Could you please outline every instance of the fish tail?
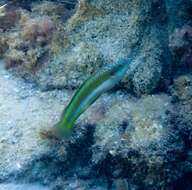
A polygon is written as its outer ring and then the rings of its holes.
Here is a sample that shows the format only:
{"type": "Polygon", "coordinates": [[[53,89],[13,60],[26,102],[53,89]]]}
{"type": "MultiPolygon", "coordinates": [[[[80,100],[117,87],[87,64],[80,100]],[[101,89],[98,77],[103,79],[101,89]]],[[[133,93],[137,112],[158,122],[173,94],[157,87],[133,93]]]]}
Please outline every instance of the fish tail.
{"type": "Polygon", "coordinates": [[[62,138],[67,139],[71,136],[73,130],[72,129],[73,124],[72,123],[68,123],[62,124],[60,121],[57,125],[56,123],[55,129],[55,133],[58,138],[62,138]]]}

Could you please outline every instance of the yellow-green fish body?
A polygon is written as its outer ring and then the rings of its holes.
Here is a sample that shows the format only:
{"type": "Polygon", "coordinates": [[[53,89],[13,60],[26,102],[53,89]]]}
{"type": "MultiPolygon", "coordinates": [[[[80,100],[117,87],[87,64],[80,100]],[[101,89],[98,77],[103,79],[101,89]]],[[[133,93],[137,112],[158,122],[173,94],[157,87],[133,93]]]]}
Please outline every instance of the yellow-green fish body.
{"type": "Polygon", "coordinates": [[[125,59],[119,59],[118,62],[109,66],[104,68],[103,70],[87,79],[80,87],[76,92],[68,105],[65,109],[62,115],[60,121],[55,125],[57,134],[61,137],[69,137],[71,134],[73,126],[80,115],[105,92],[109,90],[119,83],[120,80],[124,77],[133,58],[133,56],[129,57],[131,58],[125,59]]]}

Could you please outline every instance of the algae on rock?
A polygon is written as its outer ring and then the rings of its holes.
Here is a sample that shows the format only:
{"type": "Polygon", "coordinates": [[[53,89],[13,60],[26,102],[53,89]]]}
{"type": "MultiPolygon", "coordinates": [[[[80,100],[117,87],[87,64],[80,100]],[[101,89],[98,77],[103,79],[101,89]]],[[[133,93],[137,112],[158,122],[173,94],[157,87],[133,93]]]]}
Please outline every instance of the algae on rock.
{"type": "MultiPolygon", "coordinates": [[[[42,14],[53,20],[59,30],[53,33],[64,33],[53,39],[58,40],[59,45],[56,43],[50,43],[49,46],[50,49],[46,55],[50,60],[42,59],[41,69],[32,75],[28,74],[42,89],[57,88],[77,88],[86,77],[92,73],[97,72],[102,65],[110,64],[123,57],[127,57],[129,50],[136,46],[142,51],[136,60],[132,65],[132,68],[127,76],[129,83],[125,82],[122,84],[126,89],[130,89],[138,95],[151,93],[157,86],[162,76],[162,68],[166,61],[164,58],[164,53],[167,49],[166,38],[168,38],[165,20],[158,16],[154,17],[152,13],[157,8],[159,15],[165,14],[165,5],[163,2],[158,4],[159,6],[155,7],[153,2],[145,1],[128,1],[122,0],[117,2],[110,0],[105,1],[85,0],[80,0],[76,7],[76,11],[71,14],[66,11],[66,14],[72,17],[62,15],[59,7],[53,3],[45,3],[46,6],[34,5],[32,9],[32,14],[36,14],[42,16],[42,14]],[[85,61],[74,56],[74,50],[76,51],[75,54],[83,56],[84,53],[88,57],[92,57],[85,61]],[[84,47],[86,50],[87,43],[92,48],[84,52],[84,47]],[[78,67],[84,65],[84,69],[78,67]],[[94,54],[95,50],[100,53],[94,54]],[[54,8],[54,14],[51,13],[54,8]],[[65,22],[61,24],[64,18],[65,22]],[[59,42],[63,40],[64,44],[59,42]],[[91,61],[95,59],[94,64],[91,61]],[[102,62],[100,58],[102,56],[102,62]],[[91,69],[93,71],[87,71],[91,69]],[[73,81],[71,83],[67,81],[73,81]]],[[[37,41],[34,45],[36,46],[37,41]]]]}

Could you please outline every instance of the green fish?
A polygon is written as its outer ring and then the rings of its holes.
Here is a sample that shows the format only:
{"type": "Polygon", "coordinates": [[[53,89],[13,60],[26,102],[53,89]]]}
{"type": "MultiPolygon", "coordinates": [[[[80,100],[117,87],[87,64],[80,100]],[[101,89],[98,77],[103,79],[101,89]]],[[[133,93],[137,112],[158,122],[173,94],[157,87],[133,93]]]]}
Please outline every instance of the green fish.
{"type": "Polygon", "coordinates": [[[88,78],[80,87],[76,92],[68,105],[64,110],[62,114],[59,122],[55,125],[55,130],[57,138],[58,137],[65,138],[70,137],[74,125],[76,121],[82,113],[86,111],[86,109],[96,101],[102,94],[111,89],[117,84],[118,84],[125,75],[129,67],[129,66],[135,55],[135,51],[133,51],[133,52],[129,58],[123,59],[119,59],[116,63],[104,68],[103,70],[88,78]]]}

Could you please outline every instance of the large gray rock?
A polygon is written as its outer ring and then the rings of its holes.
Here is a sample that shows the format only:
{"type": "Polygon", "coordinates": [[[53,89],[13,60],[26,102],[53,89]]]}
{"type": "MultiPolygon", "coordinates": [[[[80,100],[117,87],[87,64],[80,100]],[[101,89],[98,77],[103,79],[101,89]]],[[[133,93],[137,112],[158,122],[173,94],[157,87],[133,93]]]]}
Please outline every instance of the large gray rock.
{"type": "MultiPolygon", "coordinates": [[[[58,113],[62,111],[65,100],[66,101],[65,97],[68,98],[67,94],[60,94],[63,102],[55,97],[59,95],[58,91],[55,95],[54,93],[46,94],[42,93],[27,85],[23,82],[19,80],[15,80],[15,78],[10,76],[7,72],[2,69],[2,63],[0,63],[0,113],[1,117],[0,124],[0,153],[0,181],[5,180],[12,180],[11,176],[15,176],[22,175],[25,170],[31,165],[33,165],[34,160],[39,159],[43,155],[50,151],[49,143],[41,138],[40,137],[40,129],[47,128],[53,126],[58,119],[59,114],[58,113]]],[[[36,175],[35,172],[31,172],[31,176],[36,175]]]]}
{"type": "Polygon", "coordinates": [[[162,0],[156,8],[151,1],[126,1],[122,0],[117,2],[112,0],[102,1],[93,1],[81,0],[74,15],[70,18],[65,26],[67,32],[65,38],[66,37],[70,45],[62,50],[60,54],[57,56],[45,66],[41,68],[39,75],[41,79],[37,81],[40,83],[42,88],[56,87],[78,87],[83,80],[92,74],[102,69],[101,66],[115,62],[122,57],[127,57],[132,47],[136,46],[140,51],[132,65],[130,70],[127,75],[128,81],[123,84],[127,88],[131,88],[133,85],[133,90],[137,95],[151,93],[156,87],[161,77],[162,65],[167,62],[163,58],[164,52],[167,48],[166,40],[167,36],[166,30],[164,30],[165,22],[161,16],[154,17],[151,13],[157,11],[153,9],[158,9],[158,14],[162,15],[165,11],[165,6],[162,0]]]}
{"type": "MultiPolygon", "coordinates": [[[[191,48],[183,47],[175,50],[175,41],[180,41],[173,34],[176,30],[181,28],[186,24],[190,24],[190,12],[192,5],[191,1],[180,0],[175,3],[173,0],[143,1],[131,1],[121,0],[117,2],[112,0],[103,1],[89,0],[80,0],[73,15],[69,18],[68,10],[66,12],[68,20],[62,25],[58,17],[64,18],[66,15],[61,16],[61,10],[56,4],[45,3],[41,5],[35,4],[32,9],[32,13],[27,14],[34,19],[47,14],[50,18],[58,26],[58,31],[53,31],[60,34],[55,36],[57,40],[49,43],[45,52],[40,53],[38,48],[32,54],[32,59],[29,61],[33,63],[36,60],[32,67],[38,67],[38,69],[32,70],[27,70],[25,61],[28,56],[22,48],[26,46],[25,41],[19,38],[23,32],[22,26],[16,32],[17,36],[15,41],[22,41],[21,46],[15,51],[11,51],[12,47],[10,45],[10,52],[23,52],[21,60],[24,68],[18,66],[19,75],[37,82],[42,90],[47,90],[60,88],[77,88],[86,78],[102,69],[102,66],[115,62],[120,58],[127,57],[133,47],[137,47],[139,52],[132,64],[122,85],[139,96],[143,94],[149,94],[154,91],[167,87],[170,76],[171,60],[168,45],[173,55],[172,60],[176,63],[180,62],[180,58],[184,57],[184,64],[190,62],[191,58],[191,48]],[[51,5],[54,6],[56,17],[50,13],[51,5]],[[187,48],[187,52],[182,53],[187,48]]],[[[17,54],[10,58],[14,65],[17,58],[17,54]]],[[[20,20],[26,20],[26,16],[20,20]]],[[[21,14],[26,15],[25,11],[21,14]]],[[[14,32],[9,35],[13,36],[14,32]]]]}
{"type": "MultiPolygon", "coordinates": [[[[53,21],[57,26],[52,33],[53,39],[45,44],[48,46],[39,48],[47,51],[45,52],[38,51],[39,44],[29,44],[28,50],[33,47],[37,50],[32,54],[32,58],[21,48],[26,46],[26,40],[21,38],[25,31],[22,25],[16,29],[17,36],[15,41],[20,41],[20,46],[14,48],[10,46],[6,58],[8,65],[15,66],[16,71],[23,77],[37,82],[42,90],[47,90],[59,88],[77,88],[86,78],[100,70],[102,70],[102,66],[118,61],[119,58],[127,57],[132,49],[135,47],[139,50],[135,60],[132,63],[126,79],[123,84],[126,89],[130,89],[138,95],[151,93],[157,87],[162,75],[162,68],[164,64],[169,64],[169,59],[165,59],[167,49],[168,33],[166,27],[166,22],[164,15],[166,12],[164,1],[132,1],[122,0],[117,2],[112,0],[102,1],[90,0],[80,0],[76,8],[76,12],[62,25],[60,21],[55,16],[47,13],[50,6],[45,5],[40,8],[34,6],[31,13],[27,11],[27,17],[25,11],[21,11],[21,15],[25,15],[21,19],[21,23],[25,20],[32,20],[38,22],[38,17],[42,17],[42,10],[45,6],[44,15],[48,14],[48,19],[53,21]],[[22,52],[21,61],[15,64],[16,55],[9,55],[9,52],[13,52],[12,49],[17,53],[22,52]],[[30,58],[29,63],[25,62],[30,58]]],[[[10,33],[8,38],[14,35],[10,33]]],[[[41,40],[43,36],[38,36],[41,40]]],[[[35,34],[28,33],[32,36],[35,34]]]]}

